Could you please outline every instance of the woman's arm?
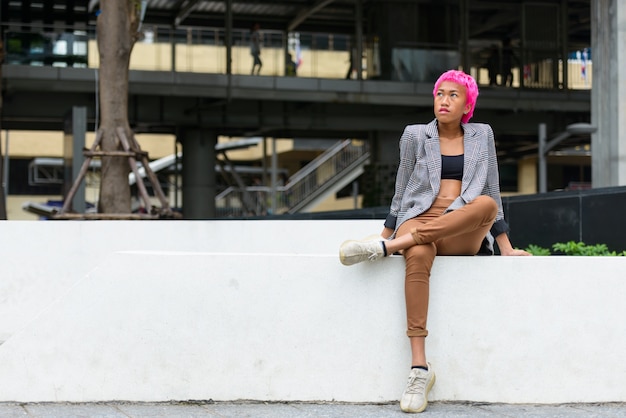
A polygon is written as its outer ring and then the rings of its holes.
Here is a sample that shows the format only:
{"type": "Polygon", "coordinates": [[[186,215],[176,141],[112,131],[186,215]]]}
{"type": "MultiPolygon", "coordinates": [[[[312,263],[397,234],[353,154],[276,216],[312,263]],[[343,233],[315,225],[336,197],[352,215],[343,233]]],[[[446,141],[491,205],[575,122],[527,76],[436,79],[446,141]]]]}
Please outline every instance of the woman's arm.
{"type": "Polygon", "coordinates": [[[513,247],[510,241],[507,233],[503,233],[495,237],[501,255],[506,256],[528,256],[533,255],[524,250],[517,249],[513,248],[513,247]]]}

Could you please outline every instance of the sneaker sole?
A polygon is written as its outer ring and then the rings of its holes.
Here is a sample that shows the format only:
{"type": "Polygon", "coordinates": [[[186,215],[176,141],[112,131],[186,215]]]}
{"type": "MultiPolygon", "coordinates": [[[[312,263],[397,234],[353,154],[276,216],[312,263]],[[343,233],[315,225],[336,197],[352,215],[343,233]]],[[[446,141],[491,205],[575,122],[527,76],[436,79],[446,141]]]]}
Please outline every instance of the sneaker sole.
{"type": "Polygon", "coordinates": [[[434,374],[433,373],[433,378],[425,388],[425,401],[420,408],[416,409],[403,408],[401,407],[402,412],[413,413],[420,413],[424,411],[427,407],[428,405],[428,395],[434,384],[436,379],[436,375],[434,374]]]}

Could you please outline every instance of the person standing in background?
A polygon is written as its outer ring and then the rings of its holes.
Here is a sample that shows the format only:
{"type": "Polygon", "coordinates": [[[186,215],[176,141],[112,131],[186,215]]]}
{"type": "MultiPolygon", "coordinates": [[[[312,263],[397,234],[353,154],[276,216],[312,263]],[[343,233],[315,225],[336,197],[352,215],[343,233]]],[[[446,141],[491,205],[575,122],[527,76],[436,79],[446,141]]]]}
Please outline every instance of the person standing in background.
{"type": "Polygon", "coordinates": [[[293,60],[291,52],[286,54],[285,71],[285,75],[287,76],[291,76],[293,77],[297,75],[297,65],[293,60]]]}
{"type": "Polygon", "coordinates": [[[514,53],[512,42],[510,38],[506,38],[503,42],[502,53],[502,71],[501,75],[502,79],[502,85],[512,87],[513,81],[513,74],[512,69],[520,66],[519,60],[514,53]]]}
{"type": "Polygon", "coordinates": [[[255,23],[251,29],[250,48],[250,52],[253,58],[253,67],[252,65],[251,75],[259,75],[262,67],[262,62],[260,58],[261,52],[261,48],[262,40],[260,32],[260,23],[255,23]]]}

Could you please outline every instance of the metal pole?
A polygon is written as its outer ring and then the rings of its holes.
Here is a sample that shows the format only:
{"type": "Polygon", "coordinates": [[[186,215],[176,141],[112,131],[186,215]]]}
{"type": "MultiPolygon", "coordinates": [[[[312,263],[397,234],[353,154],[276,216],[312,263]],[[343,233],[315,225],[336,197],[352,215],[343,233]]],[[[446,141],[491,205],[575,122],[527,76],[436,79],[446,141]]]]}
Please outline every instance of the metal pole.
{"type": "Polygon", "coordinates": [[[267,181],[267,169],[268,171],[267,162],[267,158],[268,154],[267,143],[268,138],[264,136],[263,139],[262,163],[262,186],[267,186],[268,182],[267,181]]]}
{"type": "Polygon", "coordinates": [[[232,4],[232,0],[226,0],[225,29],[226,56],[226,73],[231,76],[232,73],[232,43],[233,19],[232,4]]]}
{"type": "Polygon", "coordinates": [[[272,137],[272,150],[271,163],[272,167],[271,174],[271,206],[272,214],[276,214],[277,210],[277,175],[278,168],[277,149],[277,141],[275,137],[272,137]]]}
{"type": "Polygon", "coordinates": [[[460,3],[461,29],[461,63],[464,71],[469,73],[470,71],[469,42],[469,0],[462,0],[460,3]]]}
{"type": "Polygon", "coordinates": [[[170,29],[171,54],[171,64],[170,62],[172,72],[176,72],[176,42],[175,35],[176,27],[174,26],[173,25],[170,29]]]}
{"type": "Polygon", "coordinates": [[[538,149],[538,166],[539,188],[539,193],[547,193],[547,176],[546,157],[545,153],[546,135],[546,123],[539,123],[538,136],[539,140],[538,149]]]}
{"type": "Polygon", "coordinates": [[[362,0],[356,0],[355,21],[355,32],[356,54],[356,59],[357,79],[362,81],[363,77],[363,67],[362,65],[363,59],[363,7],[362,0]]]}
{"type": "Polygon", "coordinates": [[[546,124],[542,122],[539,126],[538,162],[539,170],[539,192],[544,194],[547,190],[547,154],[556,146],[573,134],[579,133],[589,133],[595,131],[595,128],[591,126],[587,126],[581,127],[574,124],[568,126],[566,131],[560,133],[549,141],[546,141],[546,124]]]}
{"type": "Polygon", "coordinates": [[[283,46],[283,70],[282,74],[283,76],[287,76],[287,68],[289,52],[289,32],[285,31],[286,32],[283,32],[282,42],[283,46]]]}
{"type": "Polygon", "coordinates": [[[568,21],[569,17],[568,12],[568,0],[561,0],[561,16],[559,17],[561,24],[561,33],[557,34],[560,38],[562,59],[563,64],[562,69],[562,76],[563,82],[561,88],[565,90],[569,88],[569,81],[568,50],[568,21]]]}
{"type": "Polygon", "coordinates": [[[10,164],[9,157],[9,130],[5,130],[5,149],[3,169],[4,197],[6,203],[8,198],[9,184],[9,162],[10,164]]]}
{"type": "Polygon", "coordinates": [[[233,21],[232,0],[226,0],[226,13],[225,18],[226,20],[225,24],[226,28],[225,36],[226,50],[226,63],[227,85],[227,90],[226,94],[227,98],[227,102],[230,103],[232,96],[232,55],[233,33],[233,21]]]}

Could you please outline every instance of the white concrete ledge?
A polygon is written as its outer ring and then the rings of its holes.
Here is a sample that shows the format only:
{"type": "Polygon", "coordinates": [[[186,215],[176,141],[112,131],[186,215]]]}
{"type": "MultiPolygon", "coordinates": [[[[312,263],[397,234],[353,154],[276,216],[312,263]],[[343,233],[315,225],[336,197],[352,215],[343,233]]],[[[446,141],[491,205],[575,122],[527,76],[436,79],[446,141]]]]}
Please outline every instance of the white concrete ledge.
{"type": "MultiPolygon", "coordinates": [[[[5,258],[0,304],[0,333],[6,340],[0,347],[0,401],[156,401],[201,399],[230,400],[383,402],[400,398],[411,360],[405,330],[403,283],[404,262],[401,257],[347,267],[340,265],[336,250],[344,238],[365,236],[380,230],[382,221],[362,221],[145,221],[7,222],[0,224],[1,250],[5,258]]],[[[427,353],[438,376],[430,400],[461,400],[516,403],[626,402],[626,364],[622,357],[626,346],[625,257],[438,257],[433,268],[427,353]]]]}

